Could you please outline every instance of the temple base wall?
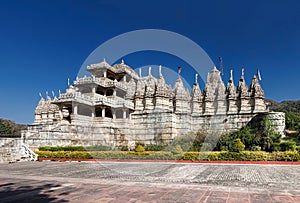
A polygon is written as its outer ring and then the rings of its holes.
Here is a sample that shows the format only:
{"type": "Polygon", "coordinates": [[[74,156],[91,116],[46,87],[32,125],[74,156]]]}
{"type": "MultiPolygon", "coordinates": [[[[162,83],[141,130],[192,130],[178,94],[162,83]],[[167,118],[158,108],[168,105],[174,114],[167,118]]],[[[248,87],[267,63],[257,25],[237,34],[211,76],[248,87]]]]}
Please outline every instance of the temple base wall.
{"type": "Polygon", "coordinates": [[[285,125],[284,113],[278,112],[239,114],[209,115],[177,114],[167,111],[140,112],[131,113],[131,119],[115,119],[103,117],[92,117],[77,115],[73,115],[71,119],[73,123],[63,122],[55,122],[44,124],[33,125],[29,126],[27,130],[22,132],[24,142],[32,149],[37,149],[41,146],[60,146],[79,145],[83,146],[98,145],[103,145],[117,147],[126,146],[133,149],[138,141],[145,144],[153,144],[162,145],[169,144],[177,135],[184,135],[191,131],[196,131],[200,129],[206,130],[210,132],[228,133],[239,129],[244,126],[249,125],[252,127],[258,127],[264,118],[268,118],[272,123],[276,131],[284,137],[285,125]]]}

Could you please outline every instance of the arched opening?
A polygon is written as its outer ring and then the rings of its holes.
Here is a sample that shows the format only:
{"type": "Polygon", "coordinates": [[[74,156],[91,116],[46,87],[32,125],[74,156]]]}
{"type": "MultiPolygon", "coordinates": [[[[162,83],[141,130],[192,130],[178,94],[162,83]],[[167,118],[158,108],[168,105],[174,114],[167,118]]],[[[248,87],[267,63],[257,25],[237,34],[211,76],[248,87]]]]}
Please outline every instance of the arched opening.
{"type": "Polygon", "coordinates": [[[95,117],[102,117],[102,108],[100,106],[96,106],[95,109],[95,117]]]}
{"type": "Polygon", "coordinates": [[[101,95],[105,95],[105,89],[99,86],[97,86],[96,91],[96,93],[101,95]]]}
{"type": "Polygon", "coordinates": [[[112,96],[114,91],[112,90],[114,89],[107,89],[106,92],[106,96],[112,96]]]}
{"type": "Polygon", "coordinates": [[[106,108],[105,111],[105,117],[112,118],[113,118],[112,112],[110,108],[106,108]]]}

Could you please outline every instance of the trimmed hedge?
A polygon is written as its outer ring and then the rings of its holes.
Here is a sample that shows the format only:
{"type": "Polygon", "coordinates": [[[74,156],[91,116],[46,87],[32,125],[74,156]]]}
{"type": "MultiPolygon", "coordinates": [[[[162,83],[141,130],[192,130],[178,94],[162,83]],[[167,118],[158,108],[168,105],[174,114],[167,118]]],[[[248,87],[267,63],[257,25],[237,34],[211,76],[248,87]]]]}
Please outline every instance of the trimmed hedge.
{"type": "Polygon", "coordinates": [[[39,147],[39,151],[108,151],[112,150],[112,148],[108,146],[96,145],[94,146],[85,146],[87,147],[79,146],[43,146],[39,147]]]}
{"type": "Polygon", "coordinates": [[[143,152],[125,151],[93,151],[89,152],[85,151],[34,151],[38,154],[39,158],[67,158],[90,159],[116,159],[151,160],[209,160],[219,160],[219,161],[223,160],[228,161],[232,160],[245,161],[300,161],[300,156],[299,152],[295,151],[275,152],[270,153],[261,151],[253,151],[231,152],[227,151],[215,152],[186,152],[182,154],[175,154],[171,152],[159,151],[147,151],[143,152]]]}

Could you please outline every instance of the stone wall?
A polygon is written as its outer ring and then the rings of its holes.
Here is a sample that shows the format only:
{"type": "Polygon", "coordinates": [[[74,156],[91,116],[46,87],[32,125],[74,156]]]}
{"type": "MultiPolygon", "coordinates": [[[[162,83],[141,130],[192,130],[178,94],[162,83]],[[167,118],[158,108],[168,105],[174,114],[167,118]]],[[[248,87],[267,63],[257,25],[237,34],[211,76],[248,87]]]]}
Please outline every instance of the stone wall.
{"type": "Polygon", "coordinates": [[[24,158],[24,150],[22,146],[22,139],[20,138],[0,138],[0,162],[14,162],[19,161],[24,158]]]}
{"type": "Polygon", "coordinates": [[[186,134],[191,131],[196,131],[200,129],[206,130],[209,132],[216,132],[219,134],[226,132],[231,132],[239,129],[244,126],[248,125],[252,127],[260,127],[264,118],[268,118],[271,122],[277,132],[284,136],[285,125],[284,114],[280,112],[239,114],[232,114],[199,116],[193,116],[189,114],[176,114],[168,111],[162,112],[151,111],[153,112],[136,112],[131,115],[132,119],[117,119],[97,117],[93,118],[86,116],[77,115],[72,117],[72,123],[64,123],[54,122],[46,124],[35,125],[29,126],[27,131],[23,131],[23,136],[26,144],[32,149],[38,149],[39,146],[57,146],[80,145],[84,146],[93,145],[105,145],[114,147],[127,146],[134,149],[136,142],[142,142],[146,144],[157,144],[161,145],[170,143],[176,136],[186,134]]]}

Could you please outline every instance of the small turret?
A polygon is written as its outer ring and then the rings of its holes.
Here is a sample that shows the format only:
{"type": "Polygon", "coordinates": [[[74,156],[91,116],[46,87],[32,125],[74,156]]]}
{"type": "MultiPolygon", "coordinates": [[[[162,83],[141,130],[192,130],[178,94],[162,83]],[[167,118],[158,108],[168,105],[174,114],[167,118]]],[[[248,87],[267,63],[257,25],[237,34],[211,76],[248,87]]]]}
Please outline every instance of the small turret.
{"type": "Polygon", "coordinates": [[[189,106],[190,98],[190,94],[189,92],[184,86],[180,76],[181,68],[182,67],[178,67],[178,78],[175,83],[173,92],[174,92],[174,103],[175,112],[178,113],[186,113],[190,112],[190,104],[189,106]]]}
{"type": "Polygon", "coordinates": [[[200,115],[202,112],[202,107],[201,103],[202,105],[201,98],[201,92],[198,82],[198,75],[196,72],[195,78],[195,82],[193,86],[192,93],[191,92],[192,97],[191,106],[192,114],[200,115]]]}

